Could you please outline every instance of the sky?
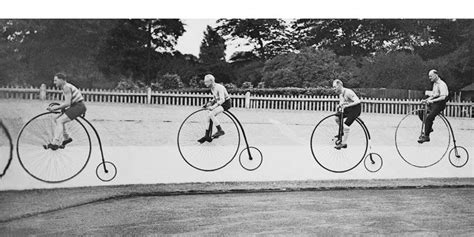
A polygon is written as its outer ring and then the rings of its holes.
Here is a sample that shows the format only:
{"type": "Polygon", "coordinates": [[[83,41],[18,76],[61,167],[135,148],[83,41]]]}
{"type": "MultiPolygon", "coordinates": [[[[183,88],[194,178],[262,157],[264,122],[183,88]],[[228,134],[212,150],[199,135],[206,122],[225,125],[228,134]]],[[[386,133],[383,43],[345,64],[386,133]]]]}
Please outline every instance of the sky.
{"type": "Polygon", "coordinates": [[[184,54],[192,54],[198,57],[199,55],[199,49],[207,26],[215,27],[217,19],[181,19],[185,25],[184,27],[186,31],[182,36],[178,38],[177,44],[175,48],[184,54]]]}
{"type": "MultiPolygon", "coordinates": [[[[207,26],[215,27],[216,25],[217,17],[212,19],[181,19],[185,25],[184,27],[186,31],[182,36],[178,38],[177,46],[174,48],[184,54],[192,54],[199,58],[200,46],[207,26]]],[[[232,54],[236,51],[246,51],[252,49],[247,46],[239,46],[237,45],[239,41],[226,41],[226,59],[228,60],[232,54]]]]}
{"type": "MultiPolygon", "coordinates": [[[[367,0],[323,0],[209,0],[169,0],[165,1],[147,0],[115,0],[112,7],[110,1],[84,0],[44,0],[40,1],[34,0],[18,0],[2,3],[2,9],[7,11],[2,11],[1,18],[90,18],[147,18],[151,19],[162,18],[179,18],[186,24],[185,28],[186,32],[179,39],[175,48],[185,54],[199,55],[199,48],[207,25],[214,26],[217,19],[222,18],[281,18],[285,19],[306,18],[470,18],[474,18],[474,12],[470,6],[470,0],[445,1],[441,0],[399,0],[395,1],[367,0]],[[11,9],[22,9],[17,11],[11,9]]],[[[239,42],[227,42],[226,58],[228,59],[234,51],[246,51],[250,48],[243,46],[238,47],[239,42]]]]}

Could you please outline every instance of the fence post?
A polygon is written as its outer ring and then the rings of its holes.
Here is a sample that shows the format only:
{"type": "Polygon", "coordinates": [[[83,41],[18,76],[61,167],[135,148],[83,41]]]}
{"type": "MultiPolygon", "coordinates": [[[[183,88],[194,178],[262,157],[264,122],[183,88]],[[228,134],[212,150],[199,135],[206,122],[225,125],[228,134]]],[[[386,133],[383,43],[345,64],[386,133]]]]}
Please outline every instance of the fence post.
{"type": "Polygon", "coordinates": [[[40,100],[45,100],[46,98],[46,90],[47,92],[46,86],[45,84],[41,84],[39,94],[40,100]]]}
{"type": "Polygon", "coordinates": [[[248,109],[250,108],[250,93],[248,90],[245,95],[245,108],[248,109]]]}
{"type": "Polygon", "coordinates": [[[151,104],[151,91],[152,93],[151,87],[147,87],[147,104],[151,104]]]}

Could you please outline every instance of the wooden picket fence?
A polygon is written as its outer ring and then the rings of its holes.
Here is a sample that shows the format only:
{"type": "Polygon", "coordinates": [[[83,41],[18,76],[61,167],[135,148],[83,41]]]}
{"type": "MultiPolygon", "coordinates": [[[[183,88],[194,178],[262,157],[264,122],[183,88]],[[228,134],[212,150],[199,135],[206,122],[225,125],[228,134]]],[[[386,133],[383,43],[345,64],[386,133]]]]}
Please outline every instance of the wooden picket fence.
{"type": "MultiPolygon", "coordinates": [[[[210,93],[200,93],[176,91],[177,92],[164,92],[148,90],[135,91],[92,89],[80,89],[86,102],[119,103],[147,104],[190,106],[200,106],[206,103],[211,97],[210,93]]],[[[252,95],[248,92],[245,94],[231,94],[233,107],[255,109],[303,110],[314,111],[335,111],[338,101],[338,97],[328,96],[294,96],[272,95],[252,95]]],[[[396,114],[406,114],[411,111],[420,107],[420,100],[371,98],[362,98],[362,113],[369,113],[396,114]]],[[[44,85],[39,88],[0,87],[0,98],[9,99],[17,99],[58,101],[63,99],[62,91],[51,88],[47,88],[44,85]]],[[[473,117],[474,103],[470,102],[448,102],[444,115],[452,117],[473,117]]]]}

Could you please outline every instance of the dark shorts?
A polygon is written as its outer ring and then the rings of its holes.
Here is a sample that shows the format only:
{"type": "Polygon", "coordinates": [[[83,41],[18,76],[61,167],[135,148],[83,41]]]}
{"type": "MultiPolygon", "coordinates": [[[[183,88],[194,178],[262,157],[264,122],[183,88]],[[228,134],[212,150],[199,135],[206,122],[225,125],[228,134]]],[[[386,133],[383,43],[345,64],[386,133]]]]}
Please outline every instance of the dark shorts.
{"type": "Polygon", "coordinates": [[[65,110],[65,113],[68,118],[72,120],[86,113],[86,108],[85,104],[81,101],[79,102],[73,103],[69,108],[65,110]]]}
{"type": "Polygon", "coordinates": [[[224,111],[228,111],[232,106],[231,105],[231,100],[229,99],[227,100],[225,100],[223,104],[221,106],[223,107],[224,111]]]}
{"type": "MultiPolygon", "coordinates": [[[[434,118],[443,111],[446,107],[446,102],[444,99],[443,101],[439,101],[428,105],[427,116],[431,114],[432,114],[433,119],[434,118]]],[[[423,110],[419,110],[418,113],[419,118],[422,122],[423,120],[423,115],[424,111],[423,110]]]]}
{"type": "MultiPolygon", "coordinates": [[[[343,118],[347,118],[344,123],[348,126],[352,126],[351,125],[355,120],[356,118],[360,116],[361,112],[361,103],[357,104],[357,105],[345,108],[343,114],[343,118]]],[[[340,115],[340,112],[338,112],[337,115],[340,115]]]]}

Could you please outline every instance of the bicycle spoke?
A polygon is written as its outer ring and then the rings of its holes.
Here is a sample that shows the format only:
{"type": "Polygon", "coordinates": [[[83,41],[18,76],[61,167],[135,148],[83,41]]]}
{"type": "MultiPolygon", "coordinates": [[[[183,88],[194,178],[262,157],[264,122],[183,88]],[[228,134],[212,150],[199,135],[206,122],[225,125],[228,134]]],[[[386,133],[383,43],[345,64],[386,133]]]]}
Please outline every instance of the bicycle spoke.
{"type": "MultiPolygon", "coordinates": [[[[67,123],[65,127],[69,136],[73,141],[64,147],[56,150],[44,149],[42,145],[46,145],[54,140],[54,117],[56,114],[50,113],[46,113],[38,116],[29,121],[22,129],[18,138],[17,147],[17,153],[21,164],[25,171],[33,177],[41,181],[53,183],[63,182],[74,177],[84,169],[90,157],[91,147],[90,138],[88,133],[83,124],[76,120],[67,123]]],[[[60,142],[64,141],[61,135],[60,142]]]]}
{"type": "Polygon", "coordinates": [[[338,173],[342,172],[346,172],[356,167],[363,159],[367,150],[368,142],[368,138],[364,131],[361,124],[356,121],[350,126],[349,136],[347,140],[347,148],[336,149],[335,137],[338,133],[339,129],[339,125],[335,121],[336,116],[334,114],[323,119],[318,123],[313,131],[311,138],[311,150],[314,158],[322,167],[329,171],[338,173]]]}
{"type": "MultiPolygon", "coordinates": [[[[217,118],[220,122],[221,126],[226,134],[209,142],[206,141],[201,144],[197,141],[204,136],[209,123],[208,112],[207,110],[199,110],[187,117],[182,124],[178,133],[178,148],[183,159],[190,165],[198,170],[209,171],[213,171],[222,168],[232,161],[236,154],[240,143],[240,134],[236,125],[229,116],[223,113],[218,115],[217,118]]],[[[215,125],[213,125],[213,132],[217,131],[215,125]]]]}
{"type": "Polygon", "coordinates": [[[419,110],[412,112],[404,117],[399,123],[395,132],[395,142],[396,148],[400,156],[410,165],[421,168],[429,167],[439,162],[447,152],[450,144],[451,136],[447,125],[443,119],[438,116],[433,122],[433,130],[435,131],[430,134],[430,142],[418,143],[419,135],[420,137],[419,129],[422,123],[418,116],[419,110]]]}

